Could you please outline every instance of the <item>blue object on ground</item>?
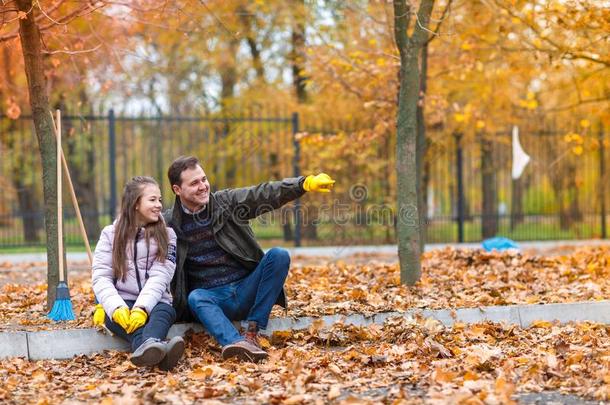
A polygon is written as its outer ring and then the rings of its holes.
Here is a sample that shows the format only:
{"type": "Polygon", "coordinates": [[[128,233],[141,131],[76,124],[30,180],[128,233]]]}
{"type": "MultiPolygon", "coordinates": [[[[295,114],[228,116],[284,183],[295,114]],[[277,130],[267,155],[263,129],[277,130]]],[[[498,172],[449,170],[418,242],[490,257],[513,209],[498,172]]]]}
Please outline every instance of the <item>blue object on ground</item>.
{"type": "Polygon", "coordinates": [[[68,286],[66,282],[60,282],[57,287],[56,294],[56,299],[52,308],[48,316],[51,319],[55,321],[61,321],[74,320],[75,318],[72,307],[68,286]]]}
{"type": "Polygon", "coordinates": [[[519,249],[519,246],[515,242],[510,239],[503,237],[496,237],[487,239],[482,242],[482,245],[485,250],[489,252],[493,250],[503,251],[509,249],[519,249]]]}

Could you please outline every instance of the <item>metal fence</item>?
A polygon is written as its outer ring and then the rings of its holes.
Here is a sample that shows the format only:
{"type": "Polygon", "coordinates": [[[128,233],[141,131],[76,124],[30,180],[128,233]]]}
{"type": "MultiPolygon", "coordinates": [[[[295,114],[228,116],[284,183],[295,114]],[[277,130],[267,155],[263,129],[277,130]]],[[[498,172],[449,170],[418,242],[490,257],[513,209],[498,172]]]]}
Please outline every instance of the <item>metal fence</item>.
{"type": "MultiPolygon", "coordinates": [[[[174,199],[166,177],[167,166],[179,155],[191,154],[199,157],[214,189],[243,186],[304,174],[326,171],[337,179],[336,191],[328,195],[310,194],[296,202],[253,221],[255,232],[264,245],[314,245],[395,243],[395,134],[374,138],[367,137],[367,128],[321,122],[315,118],[289,114],[250,111],[238,116],[171,117],[117,116],[111,111],[106,115],[63,115],[64,149],[84,217],[89,238],[95,242],[103,226],[112,222],[124,183],[133,175],[151,175],[159,181],[166,207],[170,207],[174,199]]],[[[521,143],[532,160],[519,180],[511,179],[511,134],[507,132],[488,134],[464,135],[433,131],[428,134],[429,144],[426,160],[426,213],[429,242],[477,241],[493,235],[503,235],[517,240],[607,238],[606,211],[610,201],[607,195],[609,140],[601,129],[594,131],[590,129],[576,133],[533,130],[521,132],[521,143]]],[[[23,116],[16,120],[0,117],[0,187],[0,247],[40,246],[45,244],[42,206],[41,165],[31,117],[23,116]]],[[[66,194],[65,231],[67,245],[82,244],[69,199],[66,194]]]]}

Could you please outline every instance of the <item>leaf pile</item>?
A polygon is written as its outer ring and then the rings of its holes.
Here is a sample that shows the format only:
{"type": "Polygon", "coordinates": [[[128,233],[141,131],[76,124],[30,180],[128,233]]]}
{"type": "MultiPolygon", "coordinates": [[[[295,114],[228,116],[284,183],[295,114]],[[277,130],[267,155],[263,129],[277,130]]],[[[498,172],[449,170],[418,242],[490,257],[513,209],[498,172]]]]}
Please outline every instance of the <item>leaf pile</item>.
{"type": "Polygon", "coordinates": [[[444,403],[487,404],[512,403],[515,392],[553,390],[599,400],[610,400],[610,326],[587,323],[560,326],[541,321],[527,329],[491,323],[470,325],[458,324],[451,328],[444,327],[435,320],[394,318],[381,325],[358,327],[336,324],[329,330],[321,330],[316,323],[306,332],[279,332],[263,342],[270,352],[269,360],[261,364],[221,362],[218,347],[204,333],[189,336],[185,357],[173,372],[166,373],[153,369],[135,369],[125,353],[109,352],[91,356],[80,356],[71,360],[27,362],[19,359],[0,360],[0,402],[12,403],[92,402],[105,404],[184,403],[206,400],[228,403],[270,403],[274,404],[329,403],[444,403]]]}
{"type": "MultiPolygon", "coordinates": [[[[315,316],[328,314],[371,313],[419,308],[443,308],[476,307],[492,305],[547,303],[610,299],[610,249],[606,247],[580,248],[569,255],[550,257],[504,253],[488,253],[478,250],[458,250],[449,248],[424,254],[421,281],[415,287],[400,286],[398,263],[389,263],[386,256],[361,254],[341,261],[331,261],[327,258],[294,258],[286,285],[289,303],[288,316],[315,316]]],[[[33,284],[1,283],[2,279],[17,273],[23,280],[23,269],[0,273],[0,330],[29,330],[91,326],[92,297],[89,271],[81,267],[82,271],[71,272],[70,289],[76,321],[58,324],[50,322],[45,315],[46,285],[41,271],[31,273],[33,284]]],[[[285,316],[283,311],[276,307],[271,316],[285,316]]]]}
{"type": "Polygon", "coordinates": [[[547,257],[494,252],[490,253],[478,250],[459,250],[448,248],[424,254],[421,280],[412,288],[400,285],[398,265],[371,261],[367,264],[351,265],[338,262],[320,266],[295,266],[291,269],[286,287],[293,316],[358,312],[363,313],[402,310],[412,308],[441,308],[474,307],[494,305],[546,303],[610,299],[610,249],[602,247],[580,249],[567,256],[547,257]]]}

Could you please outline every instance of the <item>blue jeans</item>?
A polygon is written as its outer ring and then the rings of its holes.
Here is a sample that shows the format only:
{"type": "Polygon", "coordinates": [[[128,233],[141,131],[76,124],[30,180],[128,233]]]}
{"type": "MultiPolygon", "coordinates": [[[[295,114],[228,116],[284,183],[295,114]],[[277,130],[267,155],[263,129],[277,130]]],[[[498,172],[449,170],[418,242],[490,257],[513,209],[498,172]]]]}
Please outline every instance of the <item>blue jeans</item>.
{"type": "MultiPolygon", "coordinates": [[[[109,330],[131,343],[131,352],[135,351],[141,344],[149,338],[156,338],[161,340],[165,339],[170,328],[176,320],[176,314],[175,310],[172,306],[162,302],[158,302],[148,316],[146,324],[135,331],[130,335],[119,325],[112,320],[107,314],[105,320],[105,325],[109,330]]],[[[125,300],[126,305],[131,309],[136,301],[129,300],[125,300]]]]}
{"type": "Polygon", "coordinates": [[[289,254],[285,249],[277,248],[272,248],[264,256],[256,268],[245,278],[228,284],[208,289],[196,289],[190,292],[188,298],[188,304],[192,313],[201,323],[210,335],[215,338],[220,345],[224,346],[244,339],[231,322],[244,320],[257,322],[260,329],[266,329],[271,310],[281,292],[288,273],[290,262],[289,254]]]}

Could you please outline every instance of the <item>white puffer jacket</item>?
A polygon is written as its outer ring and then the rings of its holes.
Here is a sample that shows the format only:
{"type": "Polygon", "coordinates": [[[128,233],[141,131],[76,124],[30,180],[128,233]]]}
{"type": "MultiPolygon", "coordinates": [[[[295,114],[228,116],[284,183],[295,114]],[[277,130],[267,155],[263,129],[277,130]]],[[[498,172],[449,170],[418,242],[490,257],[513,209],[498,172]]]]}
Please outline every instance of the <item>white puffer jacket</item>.
{"type": "Polygon", "coordinates": [[[144,308],[149,314],[157,303],[162,302],[172,305],[172,297],[170,291],[170,284],[174,274],[176,263],[176,235],[172,228],[167,227],[169,242],[167,258],[162,262],[156,259],[158,246],[155,240],[151,238],[149,247],[147,248],[143,230],[138,233],[136,261],[142,288],[140,292],[136,275],[136,267],[133,260],[134,243],[128,243],[127,252],[127,274],[124,281],[115,279],[112,264],[112,255],[115,225],[111,224],[103,229],[95,250],[92,267],[92,286],[98,302],[102,304],[106,313],[110,318],[117,307],[126,306],[125,300],[135,300],[135,305],[144,308]]]}

